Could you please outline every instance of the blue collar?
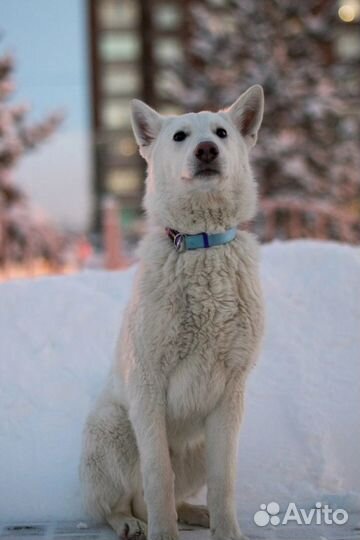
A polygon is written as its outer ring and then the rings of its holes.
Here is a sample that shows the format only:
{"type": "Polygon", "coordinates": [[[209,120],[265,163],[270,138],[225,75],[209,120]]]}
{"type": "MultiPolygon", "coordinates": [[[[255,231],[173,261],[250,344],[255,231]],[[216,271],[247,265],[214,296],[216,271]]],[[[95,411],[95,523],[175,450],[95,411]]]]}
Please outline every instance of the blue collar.
{"type": "Polygon", "coordinates": [[[207,248],[222,245],[231,242],[236,237],[237,229],[233,228],[221,233],[207,234],[209,233],[189,234],[182,234],[175,230],[174,229],[166,228],[166,233],[174,245],[177,251],[196,250],[194,249],[207,248]]]}

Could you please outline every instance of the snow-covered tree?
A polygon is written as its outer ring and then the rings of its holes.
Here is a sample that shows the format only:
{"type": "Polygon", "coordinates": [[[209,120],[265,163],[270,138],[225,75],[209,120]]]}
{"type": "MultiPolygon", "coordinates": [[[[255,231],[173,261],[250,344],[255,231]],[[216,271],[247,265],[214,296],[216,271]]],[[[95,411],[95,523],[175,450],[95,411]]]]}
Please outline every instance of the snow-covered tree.
{"type": "Polygon", "coordinates": [[[62,242],[61,237],[55,229],[38,211],[34,209],[21,189],[15,182],[13,170],[18,161],[28,152],[34,149],[55,131],[62,119],[60,114],[52,114],[42,121],[36,124],[29,125],[26,121],[28,110],[25,105],[13,105],[9,100],[15,90],[15,84],[12,78],[14,67],[14,62],[11,56],[7,54],[0,56],[0,267],[5,267],[10,263],[30,262],[40,258],[55,266],[60,263],[61,246],[62,242]]]}
{"type": "Polygon", "coordinates": [[[355,242],[360,241],[360,154],[358,147],[360,136],[360,117],[350,113],[350,104],[359,94],[360,76],[354,78],[354,66],[341,63],[336,55],[336,34],[339,30],[336,1],[324,0],[294,2],[290,0],[199,0],[192,4],[192,29],[182,64],[178,65],[173,72],[174,84],[170,86],[172,93],[186,110],[212,109],[221,104],[229,104],[252,83],[263,84],[266,100],[266,109],[259,143],[253,153],[254,168],[259,182],[261,199],[261,211],[255,227],[264,241],[277,237],[323,237],[355,242]]]}

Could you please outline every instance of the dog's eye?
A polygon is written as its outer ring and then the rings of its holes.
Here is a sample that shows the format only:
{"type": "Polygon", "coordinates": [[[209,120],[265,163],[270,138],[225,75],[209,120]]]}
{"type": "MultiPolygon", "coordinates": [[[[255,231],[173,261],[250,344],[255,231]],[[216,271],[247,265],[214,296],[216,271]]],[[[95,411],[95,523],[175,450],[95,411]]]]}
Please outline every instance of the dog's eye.
{"type": "Polygon", "coordinates": [[[220,138],[226,138],[227,136],[227,131],[223,128],[217,128],[216,133],[216,135],[220,138]]]}
{"type": "Polygon", "coordinates": [[[179,142],[183,141],[187,136],[187,134],[183,131],[179,131],[174,134],[173,139],[174,141],[179,142]]]}

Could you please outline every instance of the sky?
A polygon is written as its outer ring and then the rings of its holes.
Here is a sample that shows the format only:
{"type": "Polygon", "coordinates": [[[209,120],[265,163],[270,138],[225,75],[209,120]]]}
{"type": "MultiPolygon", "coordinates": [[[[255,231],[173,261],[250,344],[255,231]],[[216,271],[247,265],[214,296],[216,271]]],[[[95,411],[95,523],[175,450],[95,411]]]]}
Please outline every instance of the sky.
{"type": "Polygon", "coordinates": [[[15,54],[17,91],[13,101],[29,103],[32,107],[33,118],[41,118],[45,114],[56,109],[65,110],[67,116],[62,130],[77,131],[87,129],[89,124],[88,101],[88,62],[86,0],[0,0],[0,52],[9,51],[15,54]]]}
{"type": "Polygon", "coordinates": [[[30,198],[31,202],[63,229],[82,232],[88,230],[91,223],[93,194],[89,94],[88,41],[86,0],[0,0],[0,53],[11,52],[15,57],[16,70],[15,74],[16,90],[11,102],[30,105],[29,120],[40,120],[53,111],[63,111],[66,117],[59,129],[44,143],[21,159],[14,172],[14,178],[30,198]]]}

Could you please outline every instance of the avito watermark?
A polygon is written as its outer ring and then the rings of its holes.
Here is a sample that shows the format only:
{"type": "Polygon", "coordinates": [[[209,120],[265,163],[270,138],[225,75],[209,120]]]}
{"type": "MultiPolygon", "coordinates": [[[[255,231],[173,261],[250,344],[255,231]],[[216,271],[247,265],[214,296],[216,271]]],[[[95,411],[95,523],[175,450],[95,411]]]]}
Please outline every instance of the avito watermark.
{"type": "Polygon", "coordinates": [[[276,502],[260,505],[260,509],[254,515],[254,521],[256,525],[263,527],[269,524],[276,526],[279,525],[285,525],[289,523],[295,523],[299,525],[342,525],[346,523],[349,517],[347,511],[339,508],[334,510],[327,504],[322,504],[321,502],[317,502],[314,507],[307,510],[302,508],[298,508],[294,502],[289,503],[282,518],[279,517],[280,509],[280,505],[276,502]]]}

